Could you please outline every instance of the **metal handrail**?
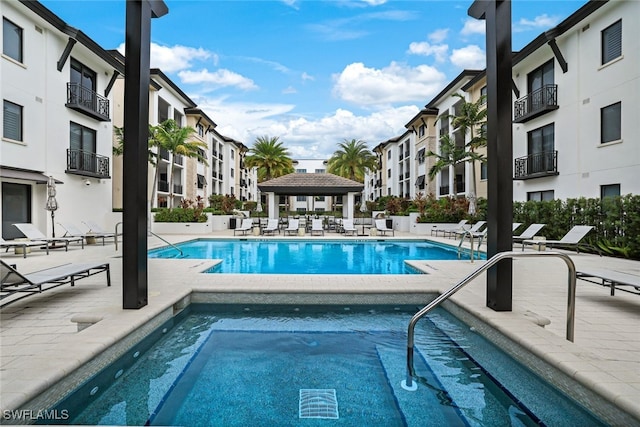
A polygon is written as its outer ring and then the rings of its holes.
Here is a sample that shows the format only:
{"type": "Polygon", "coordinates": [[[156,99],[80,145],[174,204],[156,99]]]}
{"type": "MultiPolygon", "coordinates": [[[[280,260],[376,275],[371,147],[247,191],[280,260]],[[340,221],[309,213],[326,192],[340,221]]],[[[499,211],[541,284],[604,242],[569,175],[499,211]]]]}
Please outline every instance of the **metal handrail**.
{"type": "MultiPolygon", "coordinates": [[[[169,242],[165,239],[156,234],[150,230],[147,230],[149,234],[150,234],[161,240],[178,251],[182,257],[184,254],[182,250],[175,245],[169,242]]],[[[118,236],[117,232],[119,224],[120,225],[124,223],[120,222],[116,224],[115,229],[115,248],[117,252],[118,244],[118,240],[117,236],[118,236]]]]}
{"type": "Polygon", "coordinates": [[[122,222],[118,222],[117,224],[116,222],[115,229],[114,237],[115,245],[115,249],[117,252],[118,248],[118,226],[122,225],[124,223],[122,222]]]}
{"type": "Polygon", "coordinates": [[[413,365],[414,347],[414,331],[416,323],[428,313],[450,297],[463,287],[482,273],[500,261],[506,258],[534,257],[543,256],[558,257],[564,260],[567,265],[569,271],[568,280],[568,294],[566,339],[573,342],[574,338],[575,312],[576,278],[576,269],[575,265],[569,256],[565,254],[557,252],[523,252],[507,251],[496,254],[485,263],[444,293],[440,295],[430,303],[415,314],[410,321],[408,328],[407,343],[407,376],[402,385],[406,390],[415,390],[413,383],[414,369],[413,365]]]}

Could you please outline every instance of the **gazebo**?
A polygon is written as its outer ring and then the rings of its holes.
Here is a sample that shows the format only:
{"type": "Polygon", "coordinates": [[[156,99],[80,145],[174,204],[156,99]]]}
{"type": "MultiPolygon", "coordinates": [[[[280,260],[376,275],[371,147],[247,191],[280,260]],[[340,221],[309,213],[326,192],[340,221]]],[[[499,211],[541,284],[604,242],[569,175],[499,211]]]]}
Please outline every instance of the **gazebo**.
{"type": "Polygon", "coordinates": [[[362,193],[364,185],[359,182],[328,173],[293,173],[259,183],[258,188],[261,192],[268,195],[268,213],[270,218],[278,218],[278,203],[276,203],[276,196],[346,196],[347,200],[343,205],[343,216],[346,218],[353,218],[355,213],[354,205],[356,196],[362,193]]]}

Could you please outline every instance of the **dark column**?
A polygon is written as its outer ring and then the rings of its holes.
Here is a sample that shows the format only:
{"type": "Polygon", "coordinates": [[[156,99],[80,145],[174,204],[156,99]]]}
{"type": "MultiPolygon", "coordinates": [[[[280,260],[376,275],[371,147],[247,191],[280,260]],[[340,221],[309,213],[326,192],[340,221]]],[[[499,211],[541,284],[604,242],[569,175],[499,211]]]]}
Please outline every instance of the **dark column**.
{"type": "MultiPolygon", "coordinates": [[[[513,162],[512,149],[512,99],[511,95],[512,73],[511,18],[511,0],[475,0],[467,14],[477,19],[485,19],[486,23],[487,89],[487,163],[488,181],[488,217],[487,221],[488,235],[487,242],[488,258],[500,252],[512,250],[513,187],[512,166],[513,162]]],[[[500,262],[487,271],[487,306],[497,311],[512,311],[512,261],[508,259],[500,262]]]]}
{"type": "Polygon", "coordinates": [[[127,0],[126,5],[124,125],[123,186],[123,309],[137,309],[147,305],[147,237],[148,145],[150,57],[150,42],[151,18],[163,16],[169,11],[163,1],[127,0]]]}

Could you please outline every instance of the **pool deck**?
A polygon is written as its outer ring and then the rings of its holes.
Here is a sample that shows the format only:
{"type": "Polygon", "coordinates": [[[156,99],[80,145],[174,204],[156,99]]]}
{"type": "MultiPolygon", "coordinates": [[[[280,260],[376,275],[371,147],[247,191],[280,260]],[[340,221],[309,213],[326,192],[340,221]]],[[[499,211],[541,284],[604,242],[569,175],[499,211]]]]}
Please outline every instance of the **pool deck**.
{"type": "MultiPolygon", "coordinates": [[[[122,252],[116,250],[113,242],[104,245],[71,246],[68,252],[54,249],[48,257],[42,250],[32,251],[25,259],[11,251],[1,254],[4,261],[17,265],[19,271],[30,272],[70,262],[110,262],[112,286],[107,288],[104,273],[78,281],[73,288],[67,285],[22,300],[4,307],[0,312],[0,410],[25,409],[47,409],[34,407],[35,398],[77,370],[160,314],[165,312],[194,291],[236,296],[259,295],[258,300],[265,299],[264,295],[277,294],[296,295],[385,294],[392,298],[431,292],[443,292],[479,266],[485,261],[425,261],[416,263],[429,275],[376,276],[296,275],[208,275],[199,273],[214,263],[209,260],[168,260],[150,259],[148,263],[148,305],[138,310],[122,310],[122,252]],[[80,332],[74,320],[80,319],[93,324],[80,332]]],[[[562,260],[549,257],[514,259],[513,311],[497,312],[486,307],[485,274],[480,276],[453,296],[452,302],[488,324],[527,350],[537,355],[630,415],[621,415],[619,425],[640,425],[640,296],[617,290],[615,296],[610,296],[608,288],[578,280],[576,300],[575,339],[573,344],[565,339],[567,311],[567,268],[562,260]]],[[[640,262],[580,253],[560,251],[569,255],[578,268],[605,268],[640,275],[640,262]]],[[[201,236],[165,235],[170,242],[189,240],[201,236]]],[[[396,232],[396,239],[425,239],[413,234],[396,232]]],[[[333,232],[312,239],[349,239],[333,232]]],[[[230,231],[209,233],[206,237],[233,237],[230,231]]],[[[149,237],[149,248],[165,245],[158,238],[149,237]]],[[[453,240],[429,237],[433,240],[454,244],[453,240]]]]}

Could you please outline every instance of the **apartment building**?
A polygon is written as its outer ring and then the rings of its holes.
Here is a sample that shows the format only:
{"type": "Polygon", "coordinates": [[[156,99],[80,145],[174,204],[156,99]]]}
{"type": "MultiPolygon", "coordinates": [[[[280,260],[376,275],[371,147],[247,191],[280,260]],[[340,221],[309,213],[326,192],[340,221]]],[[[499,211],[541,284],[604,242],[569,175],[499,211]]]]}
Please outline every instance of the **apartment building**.
{"type": "Polygon", "coordinates": [[[640,136],[638,100],[640,96],[640,38],[637,24],[640,20],[640,3],[636,1],[595,2],[586,4],[554,28],[540,35],[514,56],[513,79],[516,90],[513,107],[514,200],[541,200],[580,197],[602,197],[640,192],[640,136]]]}
{"type": "Polygon", "coordinates": [[[415,178],[417,167],[415,160],[416,159],[415,134],[412,130],[408,130],[403,134],[390,139],[374,147],[373,151],[378,157],[379,170],[370,172],[365,179],[365,193],[370,201],[383,196],[394,195],[413,199],[416,193],[417,183],[415,178]]]}
{"type": "Polygon", "coordinates": [[[415,166],[415,181],[415,193],[413,197],[419,193],[426,195],[433,195],[437,194],[437,189],[434,182],[429,177],[429,173],[435,162],[434,158],[426,155],[430,152],[436,152],[438,146],[437,141],[436,123],[438,116],[438,108],[425,107],[404,126],[411,130],[415,138],[415,156],[414,160],[415,166]]]}
{"type": "Polygon", "coordinates": [[[113,85],[118,76],[124,73],[124,66],[81,31],[70,26],[41,4],[34,1],[2,1],[0,7],[3,23],[3,46],[0,84],[3,104],[2,139],[0,143],[0,171],[2,214],[2,238],[7,239],[23,237],[11,224],[29,221],[47,235],[62,235],[63,231],[56,222],[68,222],[80,225],[82,220],[90,220],[109,227],[114,221],[111,206],[111,161],[113,110],[113,85]],[[53,177],[57,184],[55,197],[58,205],[53,222],[45,206],[48,197],[46,184],[48,177],[53,177]]]}

